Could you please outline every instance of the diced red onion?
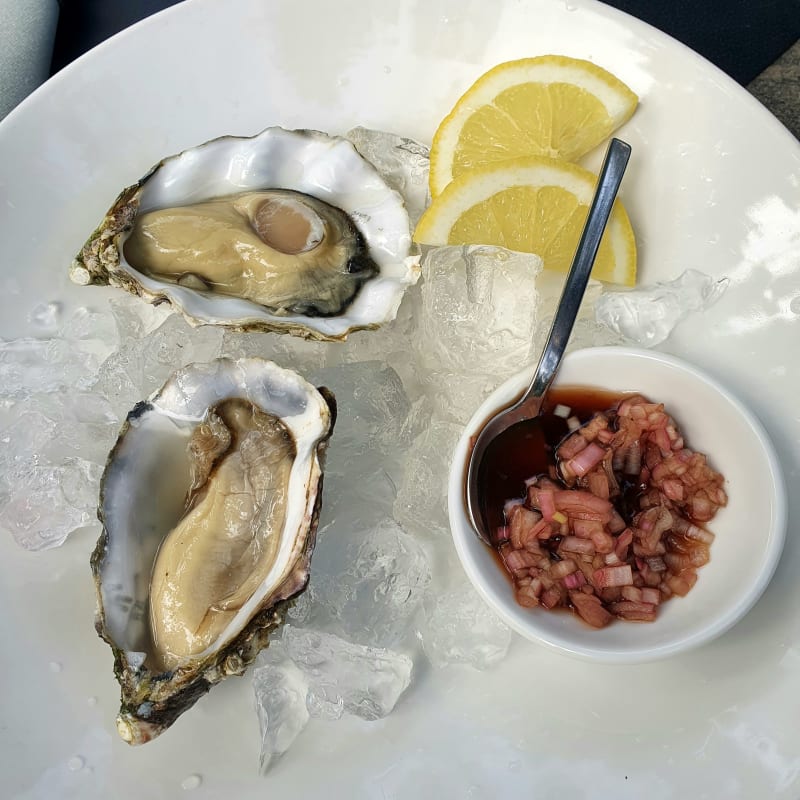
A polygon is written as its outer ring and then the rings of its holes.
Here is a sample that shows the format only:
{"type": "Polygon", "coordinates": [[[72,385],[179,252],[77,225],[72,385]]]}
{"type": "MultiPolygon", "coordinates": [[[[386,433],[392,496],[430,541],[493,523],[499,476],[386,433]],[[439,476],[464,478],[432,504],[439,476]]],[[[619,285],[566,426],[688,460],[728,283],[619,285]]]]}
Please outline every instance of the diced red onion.
{"type": "Polygon", "coordinates": [[[556,511],[554,499],[554,494],[553,490],[547,489],[541,489],[538,493],[538,499],[539,505],[543,518],[548,521],[552,520],[553,515],[556,511]]]}
{"type": "Polygon", "coordinates": [[[557,451],[559,459],[568,460],[572,458],[587,446],[587,441],[579,432],[575,432],[562,442],[557,451]]]}
{"type": "Polygon", "coordinates": [[[566,575],[563,579],[563,583],[567,589],[577,589],[586,583],[586,579],[583,573],[578,571],[566,575]]]}
{"type": "Polygon", "coordinates": [[[596,497],[589,492],[578,490],[563,490],[554,492],[554,498],[557,509],[563,511],[569,515],[575,513],[586,512],[605,516],[611,513],[613,506],[609,501],[596,497]]]}
{"type": "Polygon", "coordinates": [[[643,590],[633,586],[624,586],[621,591],[622,597],[626,600],[637,602],[643,602],[643,590]]]}
{"type": "MultiPolygon", "coordinates": [[[[638,396],[626,398],[608,413],[599,413],[564,439],[556,454],[558,466],[549,464],[546,474],[529,478],[525,504],[516,498],[505,505],[506,524],[496,530],[505,564],[515,581],[515,593],[521,605],[551,607],[568,605],[589,624],[599,628],[611,622],[612,614],[631,621],[653,621],[657,606],[672,596],[686,594],[697,579],[697,569],[708,562],[713,535],[700,526],[728,502],[723,477],[710,466],[705,455],[689,450],[664,406],[638,396]],[[623,481],[635,490],[633,498],[626,488],[625,506],[619,498],[623,481]]],[[[568,407],[557,409],[571,429],[581,424],[568,407]]]]}
{"type": "Polygon", "coordinates": [[[611,533],[618,533],[624,530],[626,526],[626,523],[619,513],[614,508],[611,518],[608,523],[608,528],[611,533]]]}
{"type": "Polygon", "coordinates": [[[633,577],[630,565],[626,564],[621,566],[617,566],[605,567],[594,572],[594,585],[600,588],[625,586],[633,584],[633,577]]]}
{"type": "Polygon", "coordinates": [[[658,605],[661,601],[661,594],[658,589],[647,587],[641,589],[641,601],[653,605],[658,605]]]}
{"type": "Polygon", "coordinates": [[[575,536],[567,536],[560,542],[560,548],[566,551],[585,554],[595,554],[595,546],[591,540],[575,536]]]}
{"type": "Polygon", "coordinates": [[[601,469],[591,471],[586,477],[588,484],[589,491],[596,496],[605,499],[609,499],[610,495],[610,489],[609,482],[604,471],[601,469]]]}
{"type": "Polygon", "coordinates": [[[615,553],[620,560],[624,560],[627,556],[628,549],[633,540],[633,534],[632,529],[628,528],[622,532],[617,539],[615,545],[615,553]]]}
{"type": "Polygon", "coordinates": [[[607,451],[603,447],[593,442],[585,447],[567,462],[566,466],[572,473],[580,477],[586,474],[601,462],[605,456],[607,451]]]}
{"type": "Polygon", "coordinates": [[[564,559],[564,560],[554,563],[550,569],[550,575],[554,580],[558,580],[576,571],[577,570],[577,566],[574,560],[570,559],[564,559]]]}
{"type": "Polygon", "coordinates": [[[549,609],[553,608],[558,605],[561,599],[561,593],[555,586],[551,586],[542,593],[540,600],[541,605],[549,609]]]}
{"type": "Polygon", "coordinates": [[[615,435],[614,432],[608,429],[598,431],[597,440],[606,445],[610,444],[613,440],[615,435]]]}
{"type": "Polygon", "coordinates": [[[697,573],[692,570],[685,570],[678,575],[671,575],[666,579],[666,583],[675,595],[685,596],[693,586],[697,579],[697,573]]]}
{"type": "Polygon", "coordinates": [[[521,606],[530,608],[539,605],[539,600],[536,594],[532,590],[530,585],[518,588],[516,592],[516,600],[521,606]]]}
{"type": "Polygon", "coordinates": [[[613,617],[602,605],[600,601],[596,596],[573,590],[569,592],[569,598],[572,605],[578,615],[591,626],[597,628],[601,628],[607,625],[612,621],[613,617]]]}
{"type": "Polygon", "coordinates": [[[622,601],[610,604],[610,609],[613,613],[622,618],[631,621],[651,621],[655,620],[655,607],[649,604],[626,601],[622,601]]]}
{"type": "Polygon", "coordinates": [[[592,533],[591,539],[597,552],[603,554],[608,554],[614,551],[615,542],[612,536],[604,531],[592,533]]]}

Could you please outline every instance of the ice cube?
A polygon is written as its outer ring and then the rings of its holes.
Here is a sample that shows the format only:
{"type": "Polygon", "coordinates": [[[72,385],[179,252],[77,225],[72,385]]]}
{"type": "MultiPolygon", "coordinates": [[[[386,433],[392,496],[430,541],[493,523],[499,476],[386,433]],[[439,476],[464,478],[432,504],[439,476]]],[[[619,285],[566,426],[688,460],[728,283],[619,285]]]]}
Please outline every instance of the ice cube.
{"type": "MultiPolygon", "coordinates": [[[[346,363],[378,360],[390,363],[393,367],[397,361],[405,362],[413,356],[413,344],[417,337],[419,329],[420,305],[420,287],[416,285],[408,288],[404,294],[403,300],[394,319],[374,330],[356,331],[350,334],[346,342],[337,346],[339,350],[339,360],[346,363]]],[[[404,381],[411,373],[399,371],[404,381]]]]}
{"type": "Polygon", "coordinates": [[[542,268],[541,259],[536,255],[516,253],[496,247],[480,246],[449,246],[430,249],[423,262],[422,311],[422,335],[419,339],[420,357],[427,366],[436,371],[506,377],[526,364],[536,323],[538,300],[536,279],[542,268]]]}
{"type": "Polygon", "coordinates": [[[367,720],[376,720],[389,714],[410,683],[413,665],[409,656],[386,649],[353,644],[333,635],[287,625],[283,628],[281,641],[288,655],[304,675],[308,683],[307,708],[312,717],[338,719],[344,714],[352,714],[367,720]]]}
{"type": "Polygon", "coordinates": [[[119,341],[125,343],[132,339],[142,339],[154,331],[173,313],[168,304],[156,305],[147,302],[138,297],[128,294],[117,294],[109,300],[109,307],[115,322],[119,341]]]}
{"type": "Polygon", "coordinates": [[[371,646],[394,647],[402,641],[431,581],[430,559],[423,546],[391,519],[384,519],[370,530],[329,531],[321,538],[314,555],[312,583],[316,591],[315,602],[325,610],[335,631],[351,641],[371,646]]]}
{"type": "MultiPolygon", "coordinates": [[[[592,279],[588,284],[567,344],[566,352],[588,347],[618,345],[624,343],[623,336],[598,323],[595,317],[597,303],[604,294],[603,284],[592,279]]],[[[536,363],[543,350],[550,332],[554,317],[561,295],[566,276],[559,273],[544,270],[538,281],[540,296],[540,305],[537,325],[529,363],[536,363]]]]}
{"type": "Polygon", "coordinates": [[[138,401],[145,399],[140,393],[129,372],[130,362],[130,354],[127,346],[121,351],[115,352],[100,365],[92,389],[95,394],[108,402],[113,412],[118,418],[123,419],[138,401]]]}
{"type": "Polygon", "coordinates": [[[74,342],[83,342],[85,347],[88,342],[96,343],[96,347],[103,352],[103,357],[107,356],[116,346],[118,342],[118,335],[113,315],[108,310],[96,311],[83,307],[76,310],[64,323],[59,332],[59,337],[74,342]]]}
{"type": "Polygon", "coordinates": [[[257,712],[261,733],[260,772],[264,775],[276,760],[287,751],[306,725],[309,719],[306,701],[308,686],[303,673],[288,659],[276,664],[268,662],[266,656],[273,648],[269,648],[257,661],[253,674],[253,683],[257,712]]]}
{"type": "Polygon", "coordinates": [[[329,387],[336,395],[338,411],[334,434],[336,444],[331,449],[328,469],[335,471],[342,469],[348,471],[357,464],[356,460],[368,453],[383,454],[397,453],[402,444],[399,438],[411,406],[402,382],[396,371],[382,361],[367,361],[340,365],[312,372],[309,379],[316,385],[329,387]]]}
{"type": "MultiPolygon", "coordinates": [[[[337,462],[337,458],[329,458],[326,467],[320,524],[320,537],[355,530],[366,530],[391,515],[396,496],[395,483],[382,465],[381,457],[363,458],[353,464],[350,470],[346,469],[347,459],[337,462]]],[[[328,455],[335,456],[333,445],[328,455]]]]}
{"type": "Polygon", "coordinates": [[[2,512],[0,524],[10,532],[19,545],[28,550],[41,550],[61,545],[69,534],[94,519],[100,468],[80,459],[69,460],[62,465],[38,465],[34,459],[18,462],[0,477],[0,508],[2,512]]]}
{"type": "Polygon", "coordinates": [[[374,165],[388,185],[398,191],[403,198],[413,227],[429,203],[428,177],[429,173],[429,149],[423,144],[415,140],[395,134],[361,127],[356,127],[347,133],[347,137],[361,154],[374,165]]]}
{"type": "Polygon", "coordinates": [[[82,350],[66,340],[58,338],[48,339],[21,338],[0,343],[0,396],[15,401],[24,399],[35,393],[60,391],[72,388],[86,376],[95,373],[99,363],[93,355],[82,350]]]}
{"type": "Polygon", "coordinates": [[[258,357],[273,361],[284,367],[292,369],[308,379],[309,373],[323,367],[335,356],[337,349],[342,346],[336,343],[313,341],[286,334],[224,331],[220,354],[231,358],[258,357]]]}
{"type": "Polygon", "coordinates": [[[468,583],[462,580],[459,585],[447,591],[430,592],[424,603],[425,614],[420,626],[420,633],[425,653],[433,664],[439,668],[458,663],[470,665],[478,669],[485,669],[496,664],[505,657],[511,640],[511,631],[502,623],[468,583]]]}
{"type": "Polygon", "coordinates": [[[717,301],[725,291],[729,282],[727,278],[717,279],[696,270],[688,269],[673,281],[660,283],[627,291],[607,292],[596,302],[596,321],[639,345],[650,347],[663,342],[677,325],[691,312],[703,310],[717,301]]]}
{"type": "MultiPolygon", "coordinates": [[[[56,334],[46,338],[22,338],[0,343],[0,396],[21,401],[39,393],[80,390],[89,388],[94,384],[99,367],[117,346],[118,339],[111,313],[79,308],[66,320],[56,334]]],[[[50,306],[38,307],[31,312],[32,318],[51,320],[57,318],[57,314],[50,314],[50,306]]]]}
{"type": "Polygon", "coordinates": [[[95,422],[95,405],[87,397],[56,394],[38,394],[17,405],[9,415],[10,423],[0,434],[0,505],[3,525],[23,548],[39,550],[60,545],[71,532],[95,519],[100,475],[117,427],[102,416],[95,422]]]}
{"type": "Polygon", "coordinates": [[[219,351],[223,334],[222,330],[215,326],[203,326],[193,329],[180,315],[172,314],[154,331],[144,338],[130,345],[131,357],[128,364],[128,373],[141,398],[145,398],[162,386],[169,376],[177,369],[191,363],[209,361],[216,357],[219,351]]]}
{"type": "Polygon", "coordinates": [[[430,420],[429,427],[416,437],[408,449],[405,460],[405,471],[398,485],[397,498],[394,505],[394,518],[413,535],[446,534],[449,529],[447,514],[447,486],[452,454],[462,431],[462,426],[448,421],[434,418],[430,420]]]}
{"type": "Polygon", "coordinates": [[[24,428],[33,427],[32,420],[37,419],[36,426],[47,431],[47,438],[34,448],[28,443],[20,443],[13,445],[35,453],[50,462],[59,463],[66,457],[76,457],[103,466],[120,430],[120,420],[107,400],[98,394],[85,391],[76,392],[42,393],[34,395],[16,407],[14,417],[25,420],[24,428]]]}
{"type": "Polygon", "coordinates": [[[154,331],[144,334],[145,327],[133,326],[143,334],[141,339],[129,338],[121,343],[119,350],[106,360],[99,372],[94,388],[111,402],[116,412],[125,415],[136,402],[146,398],[162,386],[169,376],[176,370],[190,363],[210,361],[218,356],[224,332],[216,326],[202,326],[194,329],[179,315],[170,313],[154,331]]]}

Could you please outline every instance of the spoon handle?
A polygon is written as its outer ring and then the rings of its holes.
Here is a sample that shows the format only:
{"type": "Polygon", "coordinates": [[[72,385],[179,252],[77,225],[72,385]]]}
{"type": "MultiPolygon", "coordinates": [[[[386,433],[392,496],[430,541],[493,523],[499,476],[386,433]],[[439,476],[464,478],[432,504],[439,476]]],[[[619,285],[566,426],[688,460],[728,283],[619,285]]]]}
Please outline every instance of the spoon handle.
{"type": "Polygon", "coordinates": [[[611,210],[631,153],[630,145],[614,137],[610,143],[599,176],[596,192],[567,278],[549,336],[531,383],[519,405],[531,399],[540,399],[548,388],[561,361],[576,318],[611,210]]]}

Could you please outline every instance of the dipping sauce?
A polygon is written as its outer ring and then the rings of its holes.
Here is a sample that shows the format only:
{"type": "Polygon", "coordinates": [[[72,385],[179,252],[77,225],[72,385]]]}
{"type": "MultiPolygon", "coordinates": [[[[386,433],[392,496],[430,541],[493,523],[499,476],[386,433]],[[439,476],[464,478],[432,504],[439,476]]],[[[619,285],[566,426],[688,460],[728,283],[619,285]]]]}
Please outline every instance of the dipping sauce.
{"type": "Polygon", "coordinates": [[[527,607],[570,608],[592,627],[604,627],[616,617],[633,621],[654,621],[658,605],[674,595],[686,595],[697,579],[697,569],[708,562],[713,534],[703,527],[727,501],[723,476],[709,465],[705,455],[689,450],[675,422],[662,405],[636,395],[621,395],[586,387],[563,387],[550,390],[543,415],[526,429],[518,426],[487,453],[481,466],[485,519],[496,532],[495,541],[503,565],[513,581],[517,602],[527,607]]]}

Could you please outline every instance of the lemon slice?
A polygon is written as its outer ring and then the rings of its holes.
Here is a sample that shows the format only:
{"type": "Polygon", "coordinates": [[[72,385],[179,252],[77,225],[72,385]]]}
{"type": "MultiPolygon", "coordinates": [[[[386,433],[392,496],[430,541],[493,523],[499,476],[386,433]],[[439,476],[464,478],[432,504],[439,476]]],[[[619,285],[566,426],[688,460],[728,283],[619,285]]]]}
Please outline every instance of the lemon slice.
{"type": "MultiPolygon", "coordinates": [[[[548,270],[568,271],[582,231],[598,177],[578,165],[543,157],[528,157],[477,168],[453,180],[425,211],[416,227],[414,238],[418,243],[432,245],[457,244],[484,244],[501,246],[513,250],[538,254],[548,270]]],[[[599,280],[632,286],[636,279],[636,249],[633,231],[627,213],[617,199],[601,243],[591,276],[599,280]]]]}
{"type": "Polygon", "coordinates": [[[538,155],[575,161],[599,144],[632,116],[639,99],[626,85],[609,72],[588,61],[553,54],[500,64],[481,76],[458,101],[452,111],[441,123],[434,137],[431,152],[430,188],[432,196],[438,195],[452,179],[474,168],[519,157],[538,155]]]}

